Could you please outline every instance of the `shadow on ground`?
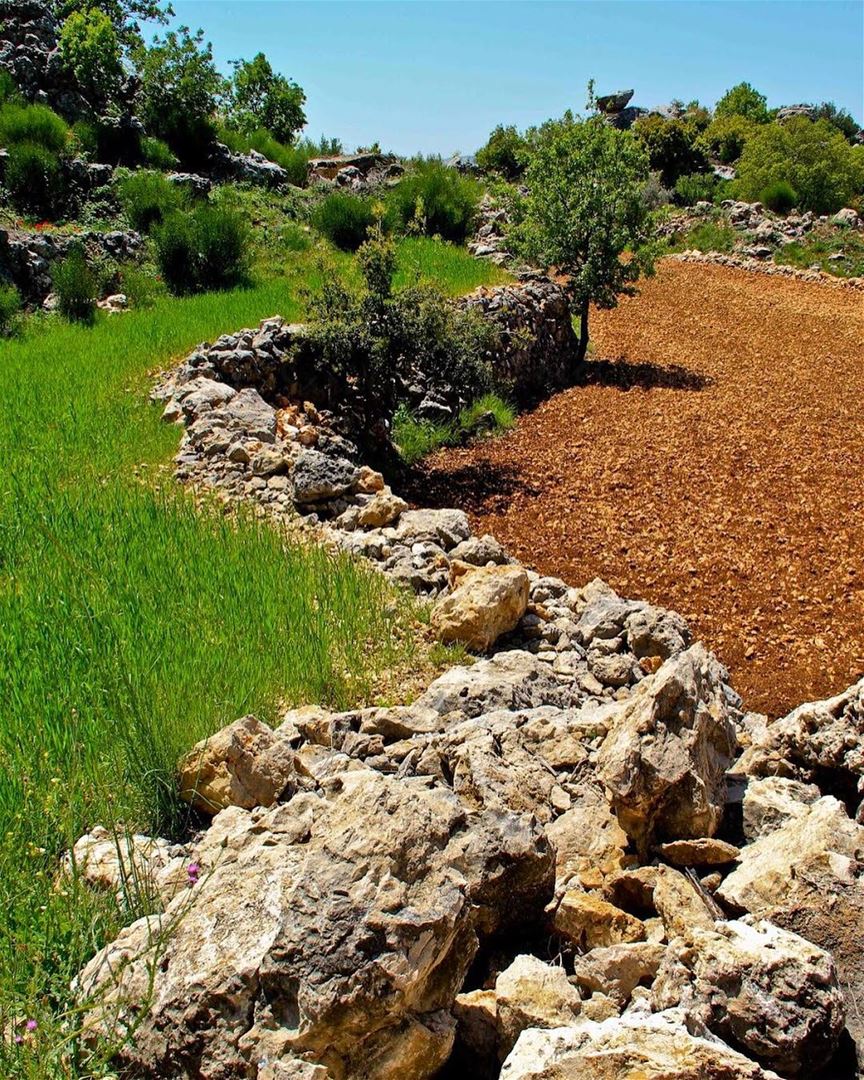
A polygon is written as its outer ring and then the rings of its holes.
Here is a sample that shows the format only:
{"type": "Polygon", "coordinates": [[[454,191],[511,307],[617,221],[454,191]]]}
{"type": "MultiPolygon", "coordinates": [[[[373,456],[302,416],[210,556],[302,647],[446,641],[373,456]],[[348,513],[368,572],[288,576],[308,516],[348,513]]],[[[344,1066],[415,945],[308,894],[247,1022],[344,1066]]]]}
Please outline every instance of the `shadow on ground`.
{"type": "Polygon", "coordinates": [[[689,391],[699,391],[713,384],[711,377],[692,371],[678,364],[662,365],[649,362],[632,362],[623,359],[611,360],[587,360],[574,385],[595,385],[608,386],[623,390],[637,389],[669,389],[689,391]]]}
{"type": "Polygon", "coordinates": [[[529,494],[540,494],[540,489],[529,484],[519,469],[513,466],[499,465],[481,460],[461,466],[444,469],[427,470],[420,465],[406,472],[400,486],[403,496],[417,505],[430,508],[446,508],[455,506],[480,507],[487,513],[506,507],[510,498],[517,490],[529,494]]]}

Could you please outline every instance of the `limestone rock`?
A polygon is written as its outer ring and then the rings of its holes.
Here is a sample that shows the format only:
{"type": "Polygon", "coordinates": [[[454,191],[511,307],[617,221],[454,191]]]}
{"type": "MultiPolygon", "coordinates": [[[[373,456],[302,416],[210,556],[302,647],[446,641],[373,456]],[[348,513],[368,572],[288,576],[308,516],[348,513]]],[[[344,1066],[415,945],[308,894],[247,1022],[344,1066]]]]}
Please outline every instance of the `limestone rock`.
{"type": "Polygon", "coordinates": [[[257,806],[270,806],[287,791],[292,794],[292,782],[296,780],[295,755],[289,744],[252,715],[239,719],[209,738],[197,743],[180,762],[178,768],[181,797],[203,812],[211,815],[231,805],[250,809],[257,806]]]}
{"type": "Polygon", "coordinates": [[[767,777],[761,779],[749,777],[742,801],[744,835],[752,841],[782,826],[790,820],[807,814],[807,808],[820,798],[819,789],[815,786],[780,777],[767,777]]]}
{"type": "Polygon", "coordinates": [[[388,487],[374,495],[370,501],[360,508],[358,516],[359,524],[365,528],[377,528],[389,525],[395,520],[408,508],[408,504],[402,499],[391,492],[388,487]]]}
{"type": "Polygon", "coordinates": [[[552,928],[580,948],[591,949],[626,942],[644,941],[646,929],[641,921],[594,894],[575,889],[565,893],[553,915],[552,928]]]}
{"type": "Polygon", "coordinates": [[[687,876],[668,866],[645,866],[619,873],[607,886],[606,893],[613,902],[628,911],[656,911],[662,921],[666,937],[687,936],[693,927],[712,929],[717,913],[708,907],[705,898],[687,876]]]}
{"type": "Polygon", "coordinates": [[[649,1080],[779,1080],[778,1074],[763,1069],[754,1062],[719,1042],[690,1034],[679,1010],[653,1014],[627,1014],[600,1022],[581,1018],[572,1026],[549,1030],[529,1029],[523,1032],[501,1070],[500,1080],[649,1080]]]}
{"type": "Polygon", "coordinates": [[[481,537],[472,536],[458,544],[451,552],[451,558],[476,566],[485,566],[492,563],[501,565],[510,561],[504,549],[496,539],[490,535],[486,534],[481,537]]]}
{"type": "Polygon", "coordinates": [[[651,985],[666,952],[666,946],[659,943],[641,941],[614,945],[594,949],[583,955],[575,958],[573,980],[579,987],[592,992],[600,992],[615,1000],[621,1008],[628,1002],[635,987],[651,985]]]}
{"type": "Polygon", "coordinates": [[[297,457],[292,474],[295,503],[306,504],[336,498],[353,490],[359,478],[359,469],[348,460],[341,458],[331,457],[313,449],[303,449],[297,457]]]}
{"type": "Polygon", "coordinates": [[[645,678],[609,720],[610,732],[598,755],[598,774],[611,795],[612,803],[623,829],[643,849],[654,838],[669,840],[714,835],[725,807],[725,774],[737,746],[730,711],[722,683],[722,672],[714,658],[699,644],[666,661],[655,675],[645,678]]]}
{"type": "Polygon", "coordinates": [[[674,841],[661,845],[658,850],[663,859],[676,866],[693,867],[722,866],[736,861],[740,850],[734,845],[716,838],[698,838],[700,839],[674,841]]]}
{"type": "Polygon", "coordinates": [[[564,884],[575,876],[584,888],[601,887],[606,877],[613,875],[624,867],[627,837],[602,794],[595,788],[585,784],[581,788],[573,806],[547,825],[546,832],[556,851],[556,883],[564,884]]]}
{"type": "Polygon", "coordinates": [[[168,899],[190,883],[187,868],[191,862],[187,849],[180,845],[171,844],[160,838],[109,830],[101,826],[97,826],[77,840],[72,851],[65,856],[62,866],[63,872],[81,878],[91,887],[112,891],[120,902],[132,906],[149,902],[156,896],[168,899]]]}
{"type": "Polygon", "coordinates": [[[439,543],[446,552],[454,548],[460,543],[468,539],[471,532],[467,516],[463,511],[452,509],[428,510],[408,510],[401,515],[395,535],[396,539],[411,543],[430,541],[439,543]]]}
{"type": "Polygon", "coordinates": [[[499,1057],[502,1062],[512,1048],[522,1031],[528,1028],[554,1028],[569,1025],[579,1013],[582,1003],[578,991],[571,985],[563,968],[550,965],[531,955],[519,955],[507,969],[498,976],[495,985],[499,1057]]]}
{"type": "Polygon", "coordinates": [[[652,990],[655,1006],[660,1010],[678,1005],[726,1041],[744,1049],[758,1061],[788,1076],[806,1074],[815,1062],[828,1062],[835,1053],[845,1022],[843,998],[832,958],[823,950],[765,920],[718,922],[713,930],[694,928],[687,942],[679,938],[671,943],[652,990]]]}
{"type": "Polygon", "coordinates": [[[391,778],[364,767],[337,775],[320,795],[302,793],[270,810],[229,808],[217,816],[196,852],[203,871],[198,886],[170,902],[163,915],[136,921],[86,966],[75,984],[79,1000],[90,1002],[86,1029],[121,1034],[134,1019],[137,1034],[131,1043],[119,1037],[121,1067],[155,1077],[248,1076],[263,1058],[273,1065],[304,1056],[340,1077],[363,1075],[373,1080],[431,1076],[446,1060],[453,1042],[455,1024],[449,1011],[475,953],[479,910],[490,933],[505,925],[515,896],[514,910],[524,916],[526,902],[541,907],[551,891],[552,859],[539,830],[528,819],[499,813],[469,817],[456,796],[423,780],[391,778]]]}
{"type": "Polygon", "coordinates": [[[453,591],[440,599],[434,607],[430,625],[443,642],[460,641],[476,652],[486,652],[504,634],[514,630],[527,608],[529,584],[527,574],[521,566],[508,566],[474,567],[460,576],[453,591]]]}
{"type": "Polygon", "coordinates": [[[277,421],[275,409],[266,403],[257,390],[249,387],[237,392],[225,406],[223,412],[229,419],[233,427],[241,431],[247,436],[263,442],[273,442],[276,435],[277,421]]]}

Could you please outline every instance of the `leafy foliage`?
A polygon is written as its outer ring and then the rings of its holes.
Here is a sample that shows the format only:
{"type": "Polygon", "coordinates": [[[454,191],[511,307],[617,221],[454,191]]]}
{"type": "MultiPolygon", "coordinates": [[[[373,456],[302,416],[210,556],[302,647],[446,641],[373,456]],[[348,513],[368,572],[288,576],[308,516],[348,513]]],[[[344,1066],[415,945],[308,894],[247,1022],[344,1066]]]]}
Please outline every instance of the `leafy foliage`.
{"type": "Polygon", "coordinates": [[[141,40],[140,21],[165,23],[173,11],[170,4],[163,4],[156,0],[53,0],[54,12],[59,21],[67,20],[75,15],[95,11],[108,17],[119,41],[126,45],[138,44],[141,40]]]}
{"type": "Polygon", "coordinates": [[[736,114],[722,116],[716,116],[700,137],[699,144],[708,156],[725,164],[732,164],[739,159],[749,138],[758,130],[758,125],[746,117],[736,114]]]}
{"type": "Polygon", "coordinates": [[[344,192],[333,192],[320,201],[312,213],[312,225],[323,235],[343,251],[356,251],[367,238],[369,230],[375,222],[375,216],[371,200],[344,192]]]}
{"type": "Polygon", "coordinates": [[[478,165],[486,171],[496,172],[509,181],[519,177],[524,169],[526,153],[526,142],[515,126],[498,125],[490,135],[486,144],[477,151],[476,158],[478,165]]]}
{"type": "Polygon", "coordinates": [[[168,214],[162,222],[153,228],[153,236],[159,268],[169,289],[177,295],[208,289],[223,289],[236,285],[246,277],[249,265],[249,234],[246,222],[242,215],[231,207],[204,204],[189,212],[177,211],[168,214]]]}
{"type": "Polygon", "coordinates": [[[5,183],[14,205],[23,211],[45,216],[56,213],[63,196],[63,179],[59,159],[52,151],[37,143],[23,142],[10,146],[5,166],[5,183]]]}
{"type": "Polygon", "coordinates": [[[156,169],[167,170],[175,168],[178,163],[178,159],[165,142],[155,137],[146,136],[141,139],[140,149],[143,162],[156,169]]]}
{"type": "Polygon", "coordinates": [[[251,60],[236,61],[228,98],[228,120],[242,132],[249,134],[264,128],[280,143],[290,143],[307,122],[303,108],[306,99],[303,89],[294,82],[276,73],[263,53],[259,53],[251,60]]]}
{"type": "Polygon", "coordinates": [[[148,132],[165,141],[183,162],[195,164],[203,159],[213,139],[212,115],[224,86],[224,80],[215,67],[211,45],[204,42],[202,31],[191,34],[187,26],[155,38],[151,48],[141,46],[135,49],[134,56],[140,79],[139,112],[148,132]]]}
{"type": "Polygon", "coordinates": [[[475,180],[461,175],[455,170],[444,165],[439,159],[431,158],[417,163],[412,171],[391,191],[388,201],[391,216],[400,228],[457,242],[463,242],[473,221],[481,192],[480,186],[475,180]]]}
{"type": "Polygon", "coordinates": [[[798,194],[800,207],[819,213],[835,212],[861,191],[864,184],[864,169],[860,158],[841,133],[826,120],[812,121],[800,115],[782,124],[763,124],[747,143],[738,168],[738,181],[742,197],[757,200],[769,185],[778,181],[786,181],[798,194]]]}
{"type": "Polygon", "coordinates": [[[24,143],[35,144],[57,155],[63,151],[67,142],[69,130],[63,119],[47,106],[23,104],[14,100],[0,107],[0,145],[7,147],[24,143]]]}
{"type": "Polygon", "coordinates": [[[816,119],[824,119],[842,133],[849,142],[854,142],[861,128],[849,112],[836,106],[835,102],[824,102],[816,107],[816,119]]]}
{"type": "Polygon", "coordinates": [[[91,322],[94,316],[97,297],[97,283],[95,275],[89,266],[82,248],[73,248],[65,257],[54,265],[52,272],[52,283],[58,298],[58,310],[71,321],[91,322]]]}
{"type": "Polygon", "coordinates": [[[117,196],[133,228],[143,232],[149,232],[153,226],[163,221],[166,216],[182,207],[185,201],[182,191],[159,172],[147,170],[138,170],[121,176],[117,184],[117,196]]]}
{"type": "Polygon", "coordinates": [[[741,82],[727,91],[715,106],[715,117],[739,116],[758,124],[767,123],[770,118],[766,97],[760,93],[748,82],[741,82]]]}
{"type": "Polygon", "coordinates": [[[109,101],[117,94],[124,78],[121,56],[121,47],[112,19],[103,11],[95,7],[74,12],[67,18],[62,27],[59,39],[59,50],[64,66],[73,76],[84,92],[103,102],[109,101]]]}
{"type": "Polygon", "coordinates": [[[516,417],[514,406],[496,394],[488,392],[461,411],[455,421],[448,423],[437,423],[419,418],[403,405],[398,406],[393,419],[392,437],[402,461],[411,466],[433,451],[442,447],[463,445],[476,437],[484,438],[501,434],[513,427],[516,417]]]}
{"type": "Polygon", "coordinates": [[[673,186],[679,177],[703,170],[707,165],[704,154],[698,141],[701,128],[685,115],[680,117],[666,118],[656,114],[651,114],[637,120],[633,127],[633,133],[647,153],[651,169],[660,173],[664,186],[673,186]]]}
{"type": "Polygon", "coordinates": [[[619,294],[633,294],[635,281],[654,267],[648,242],[652,236],[651,218],[642,197],[642,188],[649,174],[647,155],[638,141],[595,116],[579,123],[567,118],[548,122],[537,132],[525,176],[528,194],[517,207],[519,216],[512,238],[517,250],[531,261],[543,266],[556,266],[569,275],[570,296],[581,319],[579,360],[583,359],[588,343],[588,312],[591,302],[604,309],[616,306],[619,294]]]}
{"type": "Polygon", "coordinates": [[[713,201],[717,186],[717,178],[711,173],[695,173],[679,177],[675,185],[676,200],[683,205],[691,206],[700,201],[713,201]]]}
{"type": "Polygon", "coordinates": [[[769,209],[778,213],[787,213],[798,204],[798,195],[794,188],[787,182],[783,180],[776,180],[767,185],[760,194],[760,201],[769,209]]]}

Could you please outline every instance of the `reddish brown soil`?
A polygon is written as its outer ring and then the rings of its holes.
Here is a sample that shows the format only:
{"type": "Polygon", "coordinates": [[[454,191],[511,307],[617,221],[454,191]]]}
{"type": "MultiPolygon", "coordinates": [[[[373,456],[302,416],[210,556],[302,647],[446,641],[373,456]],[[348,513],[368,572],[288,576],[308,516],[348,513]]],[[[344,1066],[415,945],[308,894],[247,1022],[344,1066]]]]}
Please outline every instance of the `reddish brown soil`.
{"type": "Polygon", "coordinates": [[[463,506],[478,531],[490,531],[527,564],[576,584],[600,575],[621,593],[677,609],[727,666],[748,707],[779,716],[800,702],[837,693],[864,673],[864,303],[861,292],[719,267],[665,262],[637,296],[592,317],[596,356],[583,385],[558,394],[521,419],[515,431],[498,441],[435,456],[414,491],[427,504],[463,506]]]}

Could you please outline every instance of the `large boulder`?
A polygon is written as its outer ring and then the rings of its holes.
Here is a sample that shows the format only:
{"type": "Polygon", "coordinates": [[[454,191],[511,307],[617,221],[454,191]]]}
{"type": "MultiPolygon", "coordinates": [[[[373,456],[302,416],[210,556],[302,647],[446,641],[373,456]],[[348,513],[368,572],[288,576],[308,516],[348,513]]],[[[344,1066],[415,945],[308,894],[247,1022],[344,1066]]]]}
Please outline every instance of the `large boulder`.
{"type": "Polygon", "coordinates": [[[304,449],[297,457],[292,473],[295,503],[308,504],[336,498],[353,490],[360,477],[360,470],[351,462],[345,459],[331,457],[316,450],[304,449]]]}
{"type": "Polygon", "coordinates": [[[336,1080],[362,1075],[375,1080],[431,1076],[448,1058],[455,1028],[449,1009],[476,952],[478,909],[490,933],[547,900],[552,887],[553,860],[541,832],[528,817],[497,812],[470,816],[454,794],[423,780],[390,778],[361,767],[332,776],[320,795],[301,793],[283,805],[250,812],[232,806],[217,816],[195,852],[201,875],[197,885],[169,903],[163,914],[139,920],[93,958],[75,982],[79,998],[87,1007],[86,1028],[116,1038],[121,1064],[132,1072],[167,1078],[252,1076],[264,1063],[274,1069],[302,1056],[327,1068],[336,1080]]]}
{"type": "Polygon", "coordinates": [[[504,972],[497,977],[495,985],[499,1057],[502,1062],[512,1048],[522,1031],[528,1028],[553,1028],[569,1025],[581,1011],[581,998],[577,989],[571,985],[563,968],[548,964],[531,955],[519,955],[504,972]]]}
{"type": "Polygon", "coordinates": [[[500,1080],[623,1080],[755,1080],[780,1080],[776,1073],[764,1070],[753,1061],[719,1042],[691,1034],[685,1025],[685,1018],[679,1009],[651,1015],[633,1013],[599,1022],[581,1018],[571,1026],[548,1030],[532,1028],[523,1032],[501,1070],[500,1080]]]}
{"type": "Polygon", "coordinates": [[[730,708],[723,683],[724,673],[714,658],[699,643],[666,661],[654,675],[643,680],[614,716],[606,717],[611,731],[597,756],[598,774],[608,791],[621,826],[643,851],[653,839],[668,840],[714,835],[725,808],[726,783],[725,774],[737,747],[730,708]]]}
{"type": "Polygon", "coordinates": [[[789,1076],[805,1074],[814,1062],[830,1061],[836,1050],[845,1022],[845,1009],[834,962],[828,953],[809,942],[764,920],[718,921],[712,930],[694,927],[687,937],[671,941],[653,987],[653,1001],[659,1010],[680,1005],[707,1028],[728,1042],[745,1050],[759,1062],[789,1076]]]}
{"type": "Polygon", "coordinates": [[[504,634],[514,630],[527,609],[529,590],[528,576],[523,567],[516,565],[473,567],[461,563],[466,568],[461,572],[456,571],[453,591],[442,597],[432,610],[431,625],[437,636],[444,642],[461,642],[475,652],[486,652],[504,634]]]}

